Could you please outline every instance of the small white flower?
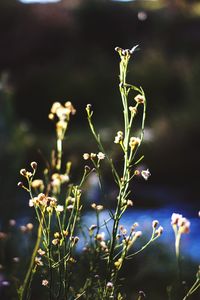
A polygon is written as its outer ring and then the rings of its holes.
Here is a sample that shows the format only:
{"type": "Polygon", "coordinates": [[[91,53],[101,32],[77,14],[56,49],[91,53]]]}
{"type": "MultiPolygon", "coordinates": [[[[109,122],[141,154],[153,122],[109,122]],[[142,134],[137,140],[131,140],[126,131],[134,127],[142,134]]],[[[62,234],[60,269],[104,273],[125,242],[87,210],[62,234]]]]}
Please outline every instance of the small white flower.
{"type": "Polygon", "coordinates": [[[39,266],[43,266],[43,261],[42,263],[41,257],[35,257],[35,263],[39,266]]]}
{"type": "Polygon", "coordinates": [[[63,205],[56,205],[58,206],[54,209],[58,212],[62,212],[64,209],[63,205]]]}
{"type": "Polygon", "coordinates": [[[20,261],[19,257],[14,257],[13,260],[16,264],[17,263],[20,261]]]}
{"type": "Polygon", "coordinates": [[[122,131],[118,131],[116,136],[115,137],[114,143],[118,144],[119,143],[123,140],[123,132],[122,131]]]}
{"type": "Polygon", "coordinates": [[[183,218],[182,217],[182,215],[177,213],[173,213],[171,217],[171,223],[172,225],[176,225],[178,223],[179,219],[183,218]]]}
{"type": "Polygon", "coordinates": [[[139,94],[134,98],[137,103],[144,103],[145,101],[145,99],[143,95],[139,94]]]}
{"type": "Polygon", "coordinates": [[[53,239],[52,242],[53,245],[58,245],[59,243],[59,239],[55,238],[57,239],[53,239]]]}
{"type": "Polygon", "coordinates": [[[86,160],[88,160],[90,157],[89,153],[84,153],[83,155],[83,159],[86,160]]]}
{"type": "Polygon", "coordinates": [[[69,210],[69,211],[73,209],[74,207],[75,206],[71,204],[67,206],[67,210],[69,210]]]}
{"type": "Polygon", "coordinates": [[[142,177],[146,180],[148,180],[148,179],[151,175],[150,171],[149,170],[148,168],[147,170],[145,170],[141,171],[141,173],[142,177]]]}
{"type": "Polygon", "coordinates": [[[105,158],[105,154],[101,152],[100,151],[97,155],[97,156],[99,160],[103,160],[105,158]]]}
{"type": "Polygon", "coordinates": [[[31,198],[29,201],[29,207],[33,207],[34,206],[34,202],[31,198]]]}
{"type": "Polygon", "coordinates": [[[178,221],[179,231],[182,233],[189,233],[190,229],[190,221],[184,217],[180,218],[178,221]]]}
{"type": "Polygon", "coordinates": [[[45,251],[40,248],[39,247],[38,251],[37,251],[39,255],[43,256],[45,253],[45,251]]]}
{"type": "Polygon", "coordinates": [[[47,286],[49,282],[47,281],[49,280],[44,279],[43,281],[42,279],[42,284],[43,286],[47,286]]]}

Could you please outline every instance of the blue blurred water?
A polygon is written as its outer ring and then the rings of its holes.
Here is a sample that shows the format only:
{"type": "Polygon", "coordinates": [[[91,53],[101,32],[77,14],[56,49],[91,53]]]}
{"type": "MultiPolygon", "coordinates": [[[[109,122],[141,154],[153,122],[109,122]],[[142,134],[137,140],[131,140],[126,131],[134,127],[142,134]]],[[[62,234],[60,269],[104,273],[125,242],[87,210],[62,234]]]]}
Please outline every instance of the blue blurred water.
{"type": "MultiPolygon", "coordinates": [[[[189,213],[177,210],[167,205],[166,207],[150,209],[134,209],[134,208],[127,210],[123,216],[120,224],[124,226],[128,231],[134,223],[138,221],[139,225],[138,230],[141,230],[145,236],[147,238],[151,236],[152,228],[152,224],[151,226],[153,220],[158,220],[160,225],[164,228],[163,234],[161,236],[155,243],[161,243],[168,247],[169,251],[174,252],[174,234],[173,230],[171,226],[171,216],[173,212],[180,213],[189,219],[191,223],[190,233],[182,235],[181,242],[181,254],[184,256],[188,256],[196,262],[200,263],[200,220],[196,212],[196,217],[189,213]]],[[[85,214],[82,220],[83,224],[85,224],[89,227],[96,222],[96,216],[95,212],[90,211],[85,214]]],[[[106,219],[107,221],[110,217],[108,211],[103,211],[100,215],[100,222],[102,225],[106,219]]],[[[108,224],[108,228],[111,228],[112,223],[111,220],[108,224]]],[[[105,227],[101,230],[105,232],[105,227]]]]}
{"type": "MultiPolygon", "coordinates": [[[[158,220],[160,225],[164,228],[163,234],[161,236],[155,243],[160,243],[167,247],[173,254],[175,253],[174,246],[174,233],[171,226],[171,217],[172,213],[177,213],[181,214],[189,220],[191,224],[190,231],[188,234],[183,234],[181,240],[181,254],[184,256],[188,256],[199,264],[200,262],[200,219],[198,216],[198,207],[193,204],[199,201],[193,202],[187,200],[191,198],[183,188],[177,189],[159,185],[159,186],[149,183],[145,187],[141,185],[136,186],[137,193],[136,198],[143,199],[143,203],[140,208],[132,207],[126,211],[122,218],[121,223],[128,231],[134,223],[138,221],[139,225],[138,230],[141,230],[146,239],[151,236],[152,225],[151,225],[153,220],[158,220]],[[145,202],[146,208],[142,207],[145,202]]],[[[100,192],[98,179],[92,176],[86,197],[87,201],[91,202],[95,201],[96,203],[100,204],[102,197],[101,190],[100,192]]],[[[83,225],[87,225],[89,227],[96,222],[96,213],[92,210],[85,211],[81,219],[83,225]]],[[[27,217],[27,211],[17,219],[17,225],[19,226],[30,222],[30,215],[27,217]]],[[[105,220],[110,218],[108,210],[105,210],[100,213],[100,223],[103,224],[105,220]]],[[[80,250],[84,243],[82,239],[78,244],[80,250]]],[[[107,224],[110,230],[112,224],[112,220],[107,224]]],[[[101,231],[106,231],[104,226],[101,231]]]]}

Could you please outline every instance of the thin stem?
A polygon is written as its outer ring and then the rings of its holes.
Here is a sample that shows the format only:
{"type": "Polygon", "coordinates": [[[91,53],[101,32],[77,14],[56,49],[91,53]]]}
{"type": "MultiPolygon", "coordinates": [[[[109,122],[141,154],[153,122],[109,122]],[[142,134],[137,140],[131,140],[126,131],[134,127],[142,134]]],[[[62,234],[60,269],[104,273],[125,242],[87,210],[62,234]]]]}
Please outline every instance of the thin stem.
{"type": "Polygon", "coordinates": [[[177,263],[178,278],[180,285],[182,281],[181,270],[180,254],[180,244],[181,234],[179,231],[176,235],[175,244],[175,248],[177,263]]]}
{"type": "Polygon", "coordinates": [[[200,282],[198,277],[197,279],[190,289],[186,295],[183,299],[184,300],[188,299],[200,286],[200,282]]]}
{"type": "Polygon", "coordinates": [[[23,284],[19,289],[18,291],[19,297],[20,300],[26,299],[25,297],[27,290],[28,285],[29,283],[32,270],[35,263],[35,258],[40,245],[41,239],[42,234],[43,220],[41,220],[39,225],[37,234],[37,238],[34,249],[32,255],[29,267],[24,280],[23,284]]]}
{"type": "Polygon", "coordinates": [[[57,160],[56,169],[59,170],[61,169],[62,153],[62,141],[61,139],[57,139],[57,160]]]}

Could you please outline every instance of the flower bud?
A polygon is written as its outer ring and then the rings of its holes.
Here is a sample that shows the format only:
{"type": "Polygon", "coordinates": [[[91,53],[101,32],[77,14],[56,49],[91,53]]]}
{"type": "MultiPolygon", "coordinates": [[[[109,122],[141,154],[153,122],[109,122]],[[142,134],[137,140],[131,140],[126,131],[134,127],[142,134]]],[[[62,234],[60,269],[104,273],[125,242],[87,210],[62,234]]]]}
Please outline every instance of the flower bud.
{"type": "Polygon", "coordinates": [[[25,177],[26,177],[26,173],[27,173],[26,169],[21,169],[20,172],[21,175],[25,177]]]}
{"type": "Polygon", "coordinates": [[[144,103],[145,99],[143,95],[139,94],[133,99],[136,101],[136,102],[140,104],[140,103],[144,103]]]}
{"type": "Polygon", "coordinates": [[[31,161],[31,166],[33,170],[36,170],[37,168],[37,164],[34,160],[32,163],[31,161]]]}
{"type": "Polygon", "coordinates": [[[88,160],[90,157],[89,153],[84,153],[83,155],[83,159],[86,160],[88,160]]]}
{"type": "Polygon", "coordinates": [[[18,182],[17,185],[19,187],[23,187],[23,183],[22,182],[18,182]]]}
{"type": "Polygon", "coordinates": [[[159,222],[158,220],[153,220],[152,223],[152,228],[154,228],[154,229],[158,226],[159,222]]]}
{"type": "Polygon", "coordinates": [[[162,226],[158,226],[160,227],[156,230],[156,234],[159,236],[163,233],[163,229],[164,230],[162,226]]]}
{"type": "Polygon", "coordinates": [[[77,244],[79,240],[79,237],[75,236],[74,239],[74,244],[77,244]]]}
{"type": "Polygon", "coordinates": [[[112,289],[113,287],[113,283],[112,282],[108,282],[106,286],[108,289],[112,289]]]}
{"type": "Polygon", "coordinates": [[[137,238],[141,237],[142,233],[142,231],[136,231],[135,234],[136,239],[137,238]]]}

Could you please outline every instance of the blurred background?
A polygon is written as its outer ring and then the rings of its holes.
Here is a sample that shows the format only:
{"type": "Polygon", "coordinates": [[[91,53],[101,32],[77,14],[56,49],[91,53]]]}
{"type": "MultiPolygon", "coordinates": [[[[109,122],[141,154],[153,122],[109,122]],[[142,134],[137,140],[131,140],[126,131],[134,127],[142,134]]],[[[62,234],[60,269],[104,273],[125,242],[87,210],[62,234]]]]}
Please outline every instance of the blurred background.
{"type": "MultiPolygon", "coordinates": [[[[35,160],[44,166],[44,157],[49,157],[51,148],[55,146],[54,128],[47,116],[53,102],[58,101],[62,102],[71,101],[78,110],[70,125],[70,133],[66,139],[65,150],[66,158],[73,162],[73,180],[77,181],[83,164],[82,153],[97,150],[87,124],[85,109],[86,103],[91,103],[95,113],[95,121],[107,148],[111,150],[116,160],[121,159],[113,143],[115,134],[122,126],[120,97],[118,89],[118,55],[114,50],[115,46],[130,48],[139,43],[139,48],[130,63],[128,78],[129,82],[143,87],[147,95],[148,107],[145,140],[140,153],[145,155],[143,167],[149,168],[152,175],[147,183],[139,179],[133,184],[133,195],[135,206],[134,212],[129,212],[126,219],[131,221],[142,217],[142,224],[148,224],[153,216],[169,226],[171,213],[175,211],[183,214],[191,220],[191,235],[186,237],[184,241],[187,255],[196,263],[199,259],[200,248],[198,214],[199,205],[200,135],[199,113],[200,109],[200,2],[193,0],[149,0],[145,1],[95,0],[53,0],[49,1],[35,0],[0,0],[0,160],[0,230],[6,230],[9,219],[16,219],[19,225],[34,218],[28,208],[28,196],[17,188],[17,183],[20,179],[19,170],[35,160]]],[[[108,195],[112,192],[109,188],[109,174],[106,185],[108,195]]],[[[165,235],[163,243],[169,241],[165,235]]],[[[191,268],[193,275],[196,270],[191,268]]],[[[160,274],[157,269],[154,274],[160,274]]]]}

